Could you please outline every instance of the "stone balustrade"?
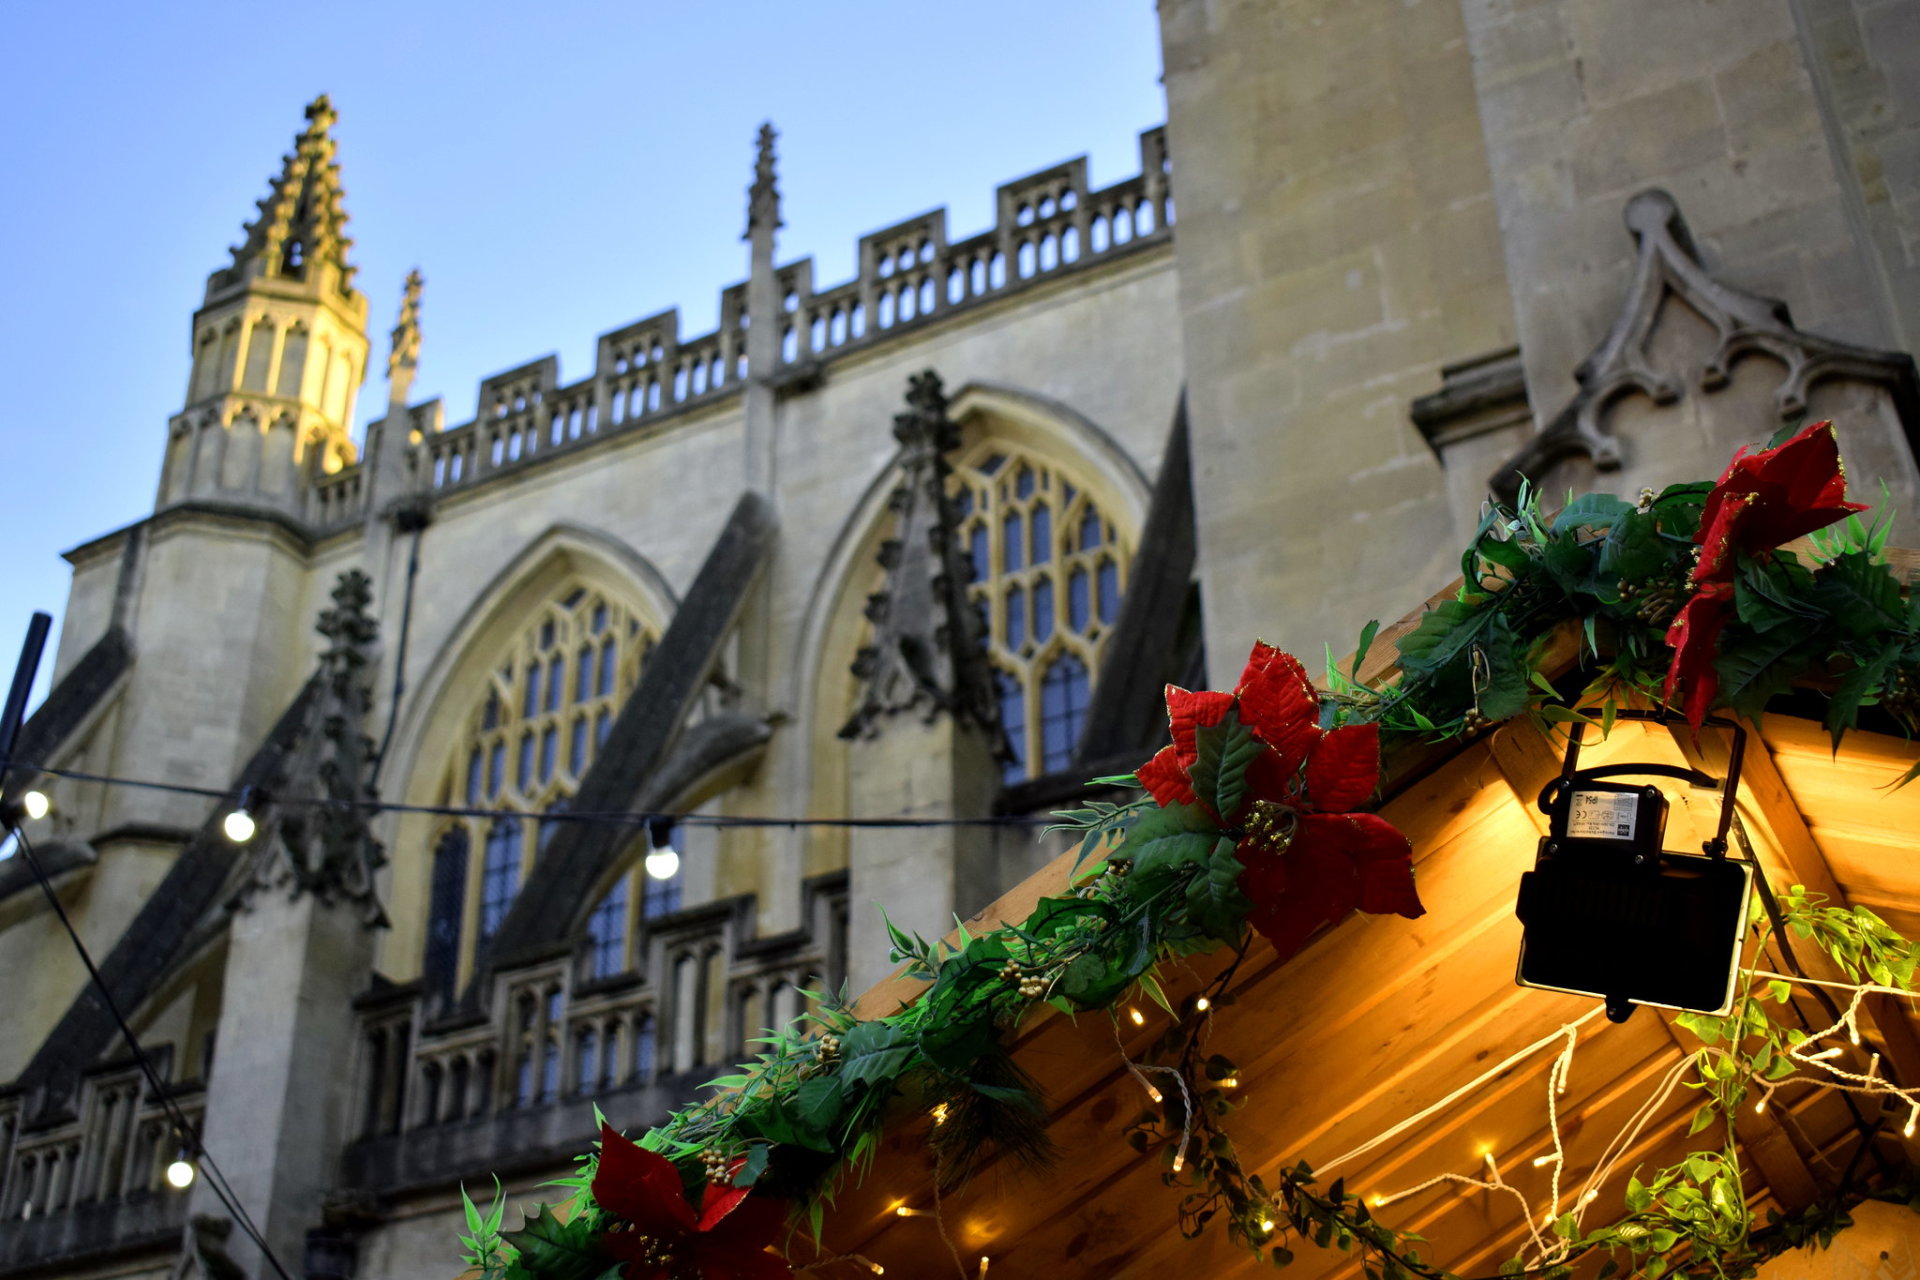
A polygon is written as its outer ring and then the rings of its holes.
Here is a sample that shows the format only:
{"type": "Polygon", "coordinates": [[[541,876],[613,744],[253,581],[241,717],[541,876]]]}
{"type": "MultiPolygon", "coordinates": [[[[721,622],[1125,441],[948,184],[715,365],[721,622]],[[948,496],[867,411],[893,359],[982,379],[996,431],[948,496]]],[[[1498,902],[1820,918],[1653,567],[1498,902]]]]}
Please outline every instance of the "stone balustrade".
{"type": "Polygon", "coordinates": [[[360,1136],[347,1153],[345,1185],[356,1190],[380,1191],[434,1183],[479,1166],[504,1170],[562,1161],[591,1137],[593,1103],[624,1127],[644,1127],[694,1099],[700,1083],[746,1055],[750,1039],[807,1011],[802,991],[837,986],[845,973],[846,878],[840,873],[809,880],[803,890],[806,928],[773,938],[755,935],[753,898],[741,897],[706,904],[646,921],[636,970],[596,976],[590,949],[495,971],[485,1010],[439,999],[416,983],[385,987],[361,999],[362,1035],[358,1087],[360,1136]]]}
{"type": "MultiPolygon", "coordinates": [[[[1164,127],[1141,134],[1141,172],[1102,189],[1090,190],[1084,156],[1016,180],[996,190],[996,225],[980,234],[949,243],[944,207],[860,238],[855,279],[816,291],[811,257],[779,266],[782,374],[803,375],[847,353],[866,350],[958,312],[992,303],[1032,285],[1094,266],[1170,238],[1175,215],[1164,127]]],[[[599,337],[592,375],[570,385],[560,385],[558,361],[551,356],[483,380],[475,419],[444,430],[425,429],[419,406],[411,410],[422,436],[411,457],[415,485],[436,493],[457,490],[616,430],[629,430],[730,397],[745,383],[746,285],[738,282],[721,290],[719,327],[705,335],[682,338],[677,309],[662,312],[599,337]]],[[[326,531],[362,517],[338,502],[315,505],[312,524],[326,531]]]]}

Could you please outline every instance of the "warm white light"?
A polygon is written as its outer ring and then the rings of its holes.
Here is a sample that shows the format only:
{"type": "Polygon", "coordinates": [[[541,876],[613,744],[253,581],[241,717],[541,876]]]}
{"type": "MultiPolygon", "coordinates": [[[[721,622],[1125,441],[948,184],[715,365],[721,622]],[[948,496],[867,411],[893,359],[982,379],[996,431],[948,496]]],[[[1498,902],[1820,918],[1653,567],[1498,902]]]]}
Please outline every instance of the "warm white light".
{"type": "Polygon", "coordinates": [[[1589,1189],[1580,1199],[1579,1204],[1583,1208],[1597,1198],[1600,1193],[1596,1190],[1589,1189]]]}
{"type": "Polygon", "coordinates": [[[256,832],[256,825],[252,816],[243,809],[236,809],[226,815],[221,828],[227,839],[236,844],[243,844],[252,839],[256,832]]]}
{"type": "Polygon", "coordinates": [[[923,1216],[924,1211],[923,1211],[903,1205],[896,1207],[895,1212],[897,1216],[906,1217],[923,1216]]]}
{"type": "Polygon", "coordinates": [[[1849,1022],[1849,1037],[1852,1044],[1856,1046],[1860,1045],[1860,1038],[1857,1026],[1849,1022]]]}
{"type": "Polygon", "coordinates": [[[1840,1056],[1843,1051],[1840,1047],[1835,1046],[1818,1053],[1808,1055],[1806,1060],[1810,1062],[1828,1060],[1840,1056]]]}
{"type": "Polygon", "coordinates": [[[1195,1005],[1196,1011],[1203,1012],[1209,1011],[1210,1005],[1210,1001],[1206,996],[1201,996],[1196,1001],[1195,1005]]]}
{"type": "Polygon", "coordinates": [[[873,1274],[878,1275],[884,1274],[885,1268],[880,1264],[869,1261],[868,1264],[873,1274]]]}
{"type": "Polygon", "coordinates": [[[1176,1174],[1180,1173],[1184,1167],[1184,1154],[1182,1149],[1174,1154],[1171,1166],[1172,1172],[1176,1174]]]}
{"type": "Polygon", "coordinates": [[[22,797],[22,805],[25,816],[29,819],[37,821],[47,816],[51,806],[48,798],[44,793],[37,790],[28,790],[22,797]]]}
{"type": "Polygon", "coordinates": [[[1240,1083],[1237,1076],[1230,1076],[1220,1081],[1221,1087],[1225,1089],[1237,1089],[1240,1083]]]}
{"type": "Polygon", "coordinates": [[[1159,1090],[1150,1084],[1146,1086],[1146,1090],[1154,1103],[1161,1103],[1163,1100],[1163,1096],[1159,1090]]]}
{"type": "Polygon", "coordinates": [[[652,879],[664,881],[672,879],[677,873],[680,865],[679,853],[669,846],[649,852],[644,859],[645,870],[652,879]]]}
{"type": "Polygon", "coordinates": [[[1903,1129],[1903,1137],[1908,1138],[1914,1138],[1916,1131],[1916,1126],[1920,1124],[1920,1108],[1910,1113],[1910,1117],[1903,1129]]]}
{"type": "Polygon", "coordinates": [[[171,1163],[166,1170],[165,1177],[169,1184],[177,1189],[184,1189],[191,1185],[195,1176],[194,1166],[188,1160],[180,1159],[171,1163]]]}
{"type": "Polygon", "coordinates": [[[1551,1153],[1534,1158],[1531,1162],[1532,1167],[1539,1168],[1544,1167],[1553,1163],[1557,1157],[1551,1153]]]}
{"type": "Polygon", "coordinates": [[[948,1103],[942,1102],[934,1106],[931,1111],[932,1120],[935,1125],[944,1124],[948,1118],[949,1108],[948,1103]]]}
{"type": "Polygon", "coordinates": [[[1762,1114],[1766,1111],[1768,1099],[1764,1096],[1756,1102],[1755,1107],[1756,1114],[1762,1114]]]}
{"type": "Polygon", "coordinates": [[[1263,1216],[1259,1223],[1259,1227],[1263,1234],[1269,1234],[1273,1232],[1276,1224],[1272,1218],[1263,1216]]]}
{"type": "Polygon", "coordinates": [[[984,1280],[988,1272],[990,1264],[990,1258],[984,1255],[980,1259],[977,1274],[977,1280],[984,1280]]]}
{"type": "Polygon", "coordinates": [[[1146,1020],[1143,1014],[1136,1008],[1129,1008],[1129,1015],[1135,1026],[1143,1026],[1146,1020]]]}

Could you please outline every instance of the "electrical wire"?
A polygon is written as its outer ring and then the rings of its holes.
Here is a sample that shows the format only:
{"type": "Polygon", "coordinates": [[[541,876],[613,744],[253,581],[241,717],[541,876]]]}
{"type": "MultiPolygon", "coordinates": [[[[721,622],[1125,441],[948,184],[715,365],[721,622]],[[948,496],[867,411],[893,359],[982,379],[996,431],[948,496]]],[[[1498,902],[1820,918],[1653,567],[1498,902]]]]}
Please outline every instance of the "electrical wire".
{"type": "Polygon", "coordinates": [[[291,1275],[262,1236],[193,1125],[186,1118],[120,1010],[88,950],[68,916],[23,830],[15,823],[5,822],[52,908],[77,951],[100,998],[129,1047],[154,1097],[159,1101],[183,1143],[188,1143],[206,1174],[209,1188],[282,1280],[292,1280],[291,1275]]]}
{"type": "MultiPolygon", "coordinates": [[[[558,809],[538,814],[473,806],[425,805],[325,797],[284,796],[273,792],[267,803],[283,807],[309,807],[491,819],[505,817],[533,818],[543,822],[572,822],[602,825],[647,826],[660,822],[717,828],[827,828],[862,829],[988,827],[1028,827],[1051,822],[1049,817],[1032,815],[998,815],[969,818],[819,818],[739,816],[649,811],[575,811],[558,809]]],[[[18,771],[77,781],[237,801],[236,790],[119,777],[21,762],[14,765],[18,771]]]]}

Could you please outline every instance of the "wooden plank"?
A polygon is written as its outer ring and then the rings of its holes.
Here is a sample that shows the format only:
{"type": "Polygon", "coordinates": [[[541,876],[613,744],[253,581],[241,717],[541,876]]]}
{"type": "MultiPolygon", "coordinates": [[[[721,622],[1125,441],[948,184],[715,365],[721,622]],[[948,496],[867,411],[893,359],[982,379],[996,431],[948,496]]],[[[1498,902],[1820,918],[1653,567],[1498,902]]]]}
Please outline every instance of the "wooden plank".
{"type": "Polygon", "coordinates": [[[1549,830],[1548,818],[1538,807],[1538,798],[1547,784],[1561,773],[1564,757],[1561,749],[1529,722],[1515,721],[1502,726],[1491,735],[1489,742],[1492,758],[1517,803],[1525,810],[1539,834],[1545,837],[1549,830]]]}
{"type": "MultiPolygon", "coordinates": [[[[1781,889],[1796,883],[1826,897],[1833,906],[1849,905],[1777,766],[1766,739],[1751,732],[1742,764],[1741,789],[1743,819],[1761,824],[1782,865],[1769,869],[1769,882],[1781,889]]],[[[1920,1084],[1920,1035],[1892,997],[1870,996],[1863,1004],[1863,1031],[1882,1051],[1889,1075],[1905,1085],[1920,1084]]],[[[1845,981],[1845,975],[1823,950],[1805,941],[1793,950],[1810,977],[1828,981],[1845,981]]],[[[1909,1159],[1920,1159],[1920,1140],[1904,1139],[1909,1159]]]]}

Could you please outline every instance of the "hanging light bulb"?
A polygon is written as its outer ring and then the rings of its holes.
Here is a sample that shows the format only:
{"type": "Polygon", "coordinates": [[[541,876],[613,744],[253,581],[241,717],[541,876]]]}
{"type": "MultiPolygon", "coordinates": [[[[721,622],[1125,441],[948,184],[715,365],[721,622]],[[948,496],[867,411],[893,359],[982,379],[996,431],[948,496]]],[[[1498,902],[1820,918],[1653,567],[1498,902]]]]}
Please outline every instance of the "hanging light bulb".
{"type": "Polygon", "coordinates": [[[236,807],[225,816],[222,822],[222,831],[228,840],[236,844],[245,844],[253,838],[257,830],[255,814],[265,804],[265,794],[255,787],[245,786],[241,790],[236,807]]]}
{"type": "Polygon", "coordinates": [[[174,1188],[183,1190],[190,1186],[195,1177],[195,1169],[192,1163],[181,1157],[168,1165],[165,1175],[167,1182],[174,1188]]]}
{"type": "Polygon", "coordinates": [[[43,792],[36,790],[28,790],[21,798],[22,809],[26,817],[31,820],[39,820],[47,816],[51,807],[49,799],[43,792]]]}
{"type": "Polygon", "coordinates": [[[672,879],[678,872],[680,865],[680,855],[671,843],[671,826],[664,820],[657,819],[648,825],[650,850],[644,860],[645,870],[652,879],[664,881],[672,879]]]}

